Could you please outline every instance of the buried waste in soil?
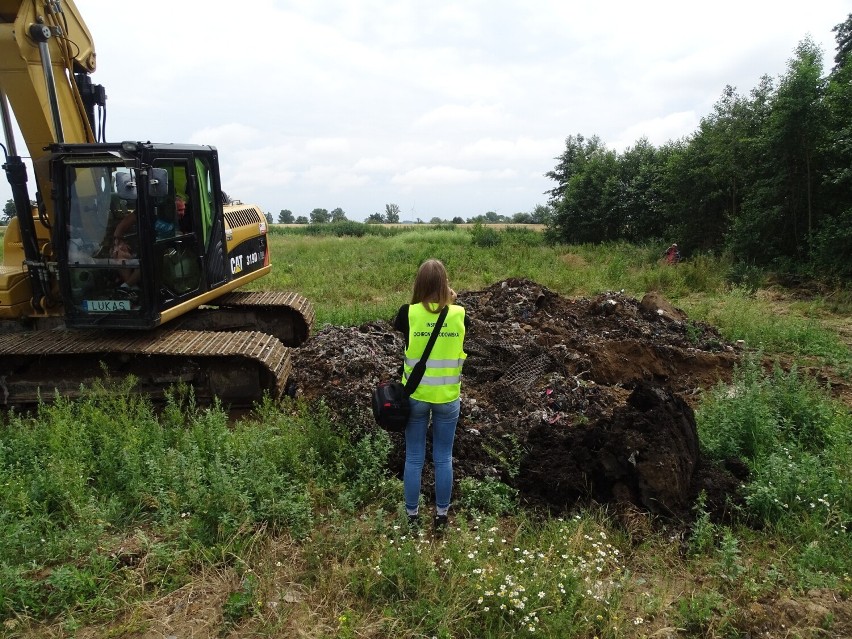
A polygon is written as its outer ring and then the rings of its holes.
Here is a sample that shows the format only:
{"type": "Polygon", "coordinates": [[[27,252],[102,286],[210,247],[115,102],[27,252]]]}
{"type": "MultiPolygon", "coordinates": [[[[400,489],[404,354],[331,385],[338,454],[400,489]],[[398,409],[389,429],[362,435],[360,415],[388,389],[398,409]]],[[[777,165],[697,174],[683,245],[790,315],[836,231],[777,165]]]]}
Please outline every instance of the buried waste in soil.
{"type": "MultiPolygon", "coordinates": [[[[688,517],[696,496],[705,490],[709,511],[720,511],[743,478],[735,465],[728,469],[710,468],[700,457],[693,407],[701,391],[730,378],[740,353],[711,326],[693,321],[654,292],[639,301],[616,291],[578,300],[565,298],[530,280],[508,279],[480,291],[460,293],[458,299],[472,319],[465,343],[468,356],[463,370],[462,403],[454,451],[455,478],[496,478],[517,489],[524,502],[559,512],[571,509],[575,504],[592,501],[627,505],[668,517],[688,517]]],[[[384,319],[355,327],[326,326],[294,353],[294,381],[300,397],[323,400],[334,417],[351,426],[354,435],[375,428],[370,407],[370,392],[378,381],[398,378],[404,338],[384,319]]],[[[400,476],[405,458],[402,435],[392,434],[391,471],[400,476]]],[[[429,463],[423,471],[428,482],[429,463]]]]}

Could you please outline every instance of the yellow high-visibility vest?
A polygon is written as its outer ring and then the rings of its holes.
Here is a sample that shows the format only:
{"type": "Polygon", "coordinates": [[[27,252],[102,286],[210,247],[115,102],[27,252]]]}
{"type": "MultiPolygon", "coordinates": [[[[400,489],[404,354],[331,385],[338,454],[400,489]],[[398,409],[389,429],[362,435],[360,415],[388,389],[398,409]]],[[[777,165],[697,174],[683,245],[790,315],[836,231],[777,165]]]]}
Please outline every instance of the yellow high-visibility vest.
{"type": "MultiPolygon", "coordinates": [[[[421,401],[433,403],[446,403],[456,400],[460,395],[462,365],[467,356],[463,349],[465,330],[464,322],[465,312],[463,307],[451,304],[439,335],[428,358],[424,375],[412,397],[421,401]]],[[[408,310],[409,330],[408,346],[405,353],[402,382],[404,384],[416,363],[421,359],[439,314],[428,311],[422,303],[410,305],[408,310]]]]}

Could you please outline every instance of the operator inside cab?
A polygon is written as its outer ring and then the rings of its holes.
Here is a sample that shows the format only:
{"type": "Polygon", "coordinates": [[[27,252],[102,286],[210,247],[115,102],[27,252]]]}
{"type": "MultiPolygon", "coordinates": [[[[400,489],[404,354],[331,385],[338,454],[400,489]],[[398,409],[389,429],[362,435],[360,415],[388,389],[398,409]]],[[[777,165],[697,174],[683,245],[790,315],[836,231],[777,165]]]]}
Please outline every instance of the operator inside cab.
{"type": "MultiPolygon", "coordinates": [[[[157,207],[157,212],[154,223],[155,240],[167,239],[182,234],[191,232],[191,216],[187,215],[185,200],[179,195],[175,195],[173,207],[164,204],[157,207]]],[[[121,239],[136,226],[137,216],[135,211],[130,211],[116,226],[114,232],[114,241],[121,239]]]]}

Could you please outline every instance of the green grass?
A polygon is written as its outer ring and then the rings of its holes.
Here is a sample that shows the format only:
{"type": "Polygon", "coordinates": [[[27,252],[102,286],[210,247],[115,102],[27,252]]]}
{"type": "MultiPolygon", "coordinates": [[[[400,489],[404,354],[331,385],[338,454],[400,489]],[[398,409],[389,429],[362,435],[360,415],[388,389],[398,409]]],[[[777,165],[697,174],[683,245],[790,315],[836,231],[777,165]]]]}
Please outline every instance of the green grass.
{"type": "Polygon", "coordinates": [[[743,340],[748,347],[763,350],[769,353],[785,353],[793,355],[812,355],[836,361],[849,360],[849,349],[836,334],[824,326],[820,321],[805,310],[798,313],[779,314],[776,307],[756,299],[741,288],[733,288],[717,295],[697,300],[687,300],[685,306],[691,317],[705,321],[718,327],[730,341],[743,340]]]}
{"type": "Polygon", "coordinates": [[[475,230],[394,229],[391,235],[366,235],[361,237],[288,233],[279,232],[269,235],[273,259],[273,276],[253,284],[255,288],[294,289],[316,301],[319,323],[355,325],[379,317],[392,316],[401,304],[408,301],[413,277],[420,262],[432,257],[441,259],[447,266],[455,290],[479,290],[505,278],[529,278],[563,295],[591,295],[604,291],[621,290],[640,297],[650,290],[660,290],[676,298],[688,291],[715,293],[725,289],[724,269],[720,262],[705,258],[673,268],[658,263],[657,247],[638,247],[626,244],[569,246],[547,244],[542,234],[522,229],[494,231],[499,243],[482,246],[475,241],[475,230]]]}
{"type": "Polygon", "coordinates": [[[458,485],[453,527],[443,539],[409,528],[400,507],[401,482],[386,475],[387,434],[352,439],[346,425],[328,422],[320,406],[262,403],[252,416],[230,425],[219,407],[195,408],[187,395],[177,395],[160,415],[128,385],[93,388],[82,400],[44,405],[35,416],[12,415],[0,433],[0,616],[9,628],[41,634],[47,626],[70,636],[77,624],[108,626],[113,619],[215,571],[217,583],[229,584],[219,610],[221,629],[251,636],[310,630],[310,637],[446,637],[565,636],[632,637],[670,626],[688,629],[692,636],[732,637],[744,630],[750,603],[825,587],[846,598],[852,591],[852,545],[847,530],[852,514],[848,495],[851,416],[811,383],[779,370],[767,379],[756,364],[747,362],[730,388],[716,388],[697,412],[703,448],[710,460],[737,455],[749,462],[755,479],[748,486],[741,524],[714,524],[697,503],[697,521],[686,536],[686,553],[670,542],[671,529],[642,515],[638,532],[602,507],[579,509],[566,518],[542,517],[520,509],[515,493],[499,482],[467,479],[458,485]]]}
{"type": "Polygon", "coordinates": [[[659,264],[657,246],[548,246],[541,235],[512,230],[495,233],[447,228],[331,234],[271,233],[274,273],[254,286],[298,291],[314,301],[320,322],[350,325],[391,316],[408,298],[416,266],[429,256],[444,259],[456,290],[476,290],[508,277],[526,277],[567,296],[622,289],[634,297],[657,289],[698,318],[719,325],[727,337],[764,349],[745,361],[731,385],[710,390],[696,411],[702,449],[709,460],[744,459],[752,475],[735,520],[713,522],[700,499],[690,528],[665,523],[639,512],[627,519],[603,506],[580,509],[561,519],[525,511],[512,488],[494,480],[462,479],[454,496],[454,526],[444,539],[408,529],[401,507],[401,483],[386,472],[390,441],[384,432],[359,437],[347,423],[330,422],[321,404],[264,402],[234,424],[219,406],[199,408],[185,389],[177,390],[165,408],[158,412],[127,383],[105,382],[74,402],[58,399],[32,415],[6,414],[0,434],[0,636],[71,636],[89,627],[93,636],[132,636],[146,629],[146,614],[164,615],[165,595],[219,587],[223,593],[211,620],[222,635],[334,637],[641,637],[679,627],[684,637],[742,637],[749,629],[749,611],[761,602],[804,595],[812,588],[825,588],[841,599],[852,595],[851,499],[852,423],[849,410],[796,368],[766,373],[756,359],[761,352],[814,358],[849,366],[849,348],[821,321],[831,312],[826,303],[788,305],[784,314],[728,279],[731,265],[724,259],[701,255],[674,268],[659,264]]]}
{"type": "Polygon", "coordinates": [[[356,325],[379,318],[392,319],[400,305],[409,301],[414,273],[421,262],[430,257],[441,259],[447,266],[453,287],[458,291],[479,290],[506,278],[527,278],[566,296],[590,296],[606,291],[621,291],[640,299],[648,291],[657,290],[688,312],[691,318],[716,325],[728,341],[744,340],[747,346],[772,354],[781,353],[816,357],[852,375],[852,352],[831,329],[824,325],[814,305],[794,307],[782,315],[742,287],[730,284],[731,261],[726,257],[698,255],[674,267],[660,263],[658,247],[623,244],[567,246],[547,244],[543,235],[523,229],[494,231],[499,243],[480,246],[475,240],[476,229],[435,230],[406,228],[386,230],[384,235],[344,236],[281,232],[269,235],[273,257],[273,275],[253,283],[253,288],[294,290],[314,301],[317,311],[317,324],[356,325]]]}

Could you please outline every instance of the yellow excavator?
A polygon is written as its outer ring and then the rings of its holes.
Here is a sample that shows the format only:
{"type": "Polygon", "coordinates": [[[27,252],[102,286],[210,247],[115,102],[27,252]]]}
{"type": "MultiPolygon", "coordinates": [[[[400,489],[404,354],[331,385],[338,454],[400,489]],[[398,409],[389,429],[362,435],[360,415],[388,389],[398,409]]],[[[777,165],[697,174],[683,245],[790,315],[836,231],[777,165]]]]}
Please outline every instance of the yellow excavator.
{"type": "Polygon", "coordinates": [[[176,382],[191,385],[200,400],[220,399],[232,405],[247,405],[269,394],[276,398],[287,392],[292,348],[308,339],[314,318],[312,303],[297,293],[234,290],[271,272],[267,219],[258,207],[228,202],[221,185],[216,147],[135,141],[105,142],[106,91],[90,79],[97,65],[93,39],[72,0],[0,0],[0,109],[6,142],[3,163],[17,213],[6,229],[0,277],[0,406],[24,406],[59,393],[74,396],[84,384],[108,372],[111,377],[134,375],[139,390],[157,398],[176,382]],[[26,165],[16,149],[12,113],[28,149],[35,175],[35,199],[30,198],[26,165]]]}

